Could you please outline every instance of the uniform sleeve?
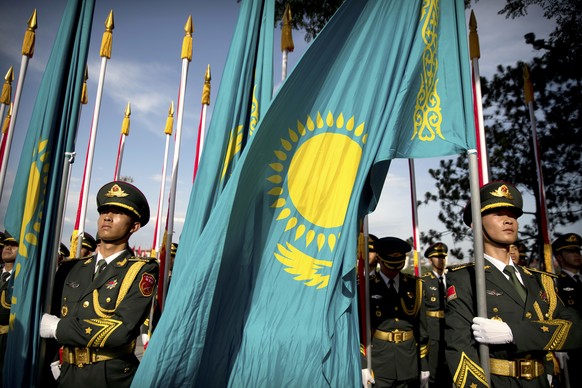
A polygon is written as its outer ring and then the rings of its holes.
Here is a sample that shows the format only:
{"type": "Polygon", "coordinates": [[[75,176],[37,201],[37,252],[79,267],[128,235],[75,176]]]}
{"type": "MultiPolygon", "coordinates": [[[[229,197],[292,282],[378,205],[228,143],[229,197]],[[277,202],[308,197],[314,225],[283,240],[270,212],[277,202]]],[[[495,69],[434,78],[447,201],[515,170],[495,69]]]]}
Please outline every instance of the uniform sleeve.
{"type": "Polygon", "coordinates": [[[554,351],[566,351],[579,349],[582,342],[582,323],[581,318],[576,310],[565,306],[557,294],[553,280],[547,275],[540,275],[539,280],[545,294],[544,298],[548,301],[547,305],[536,302],[534,306],[535,314],[530,320],[524,320],[514,323],[508,323],[512,331],[514,337],[513,341],[519,352],[524,352],[541,350],[554,351]]]}
{"type": "Polygon", "coordinates": [[[422,371],[428,371],[429,369],[428,359],[429,349],[429,343],[428,329],[426,309],[425,302],[425,288],[423,280],[417,280],[420,284],[422,289],[421,294],[421,299],[420,308],[418,313],[419,319],[419,341],[420,339],[419,348],[420,366],[422,371]]]}
{"type": "Polygon", "coordinates": [[[487,380],[483,370],[479,363],[478,346],[472,335],[471,327],[475,309],[469,271],[460,270],[464,273],[448,273],[447,278],[447,300],[445,312],[445,338],[446,346],[445,355],[456,387],[488,387],[487,380]]]}
{"type": "Polygon", "coordinates": [[[57,327],[56,337],[60,344],[81,347],[101,347],[112,348],[126,345],[135,339],[139,333],[139,328],[143,323],[148,314],[155,291],[159,270],[157,263],[151,261],[142,266],[132,282],[123,298],[115,310],[108,314],[104,312],[98,313],[96,318],[84,319],[73,316],[62,318],[57,327]]]}

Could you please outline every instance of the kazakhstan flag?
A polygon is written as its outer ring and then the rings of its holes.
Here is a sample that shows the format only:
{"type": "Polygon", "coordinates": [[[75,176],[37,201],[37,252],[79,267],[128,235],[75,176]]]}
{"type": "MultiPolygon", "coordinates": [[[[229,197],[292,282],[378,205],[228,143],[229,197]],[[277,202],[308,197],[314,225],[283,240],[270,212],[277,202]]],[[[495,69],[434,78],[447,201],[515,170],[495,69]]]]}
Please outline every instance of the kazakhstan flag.
{"type": "Polygon", "coordinates": [[[15,266],[14,288],[10,313],[10,327],[4,365],[3,387],[35,386],[39,384],[37,372],[40,368],[40,342],[39,331],[41,315],[45,301],[48,278],[51,274],[51,260],[55,260],[59,247],[55,233],[61,221],[58,212],[65,154],[74,150],[79,111],[94,8],[94,0],[69,0],[66,7],[40,86],[22,152],[5,220],[5,227],[20,243],[15,266]]]}
{"type": "Polygon", "coordinates": [[[357,252],[358,222],[373,204],[369,186],[381,188],[390,159],[458,154],[475,146],[463,0],[375,1],[347,0],[313,42],[273,100],[252,141],[245,150],[199,239],[182,235],[175,274],[164,311],[133,382],[135,387],[160,386],[266,387],[271,386],[356,387],[361,386],[355,260],[357,252]]]}

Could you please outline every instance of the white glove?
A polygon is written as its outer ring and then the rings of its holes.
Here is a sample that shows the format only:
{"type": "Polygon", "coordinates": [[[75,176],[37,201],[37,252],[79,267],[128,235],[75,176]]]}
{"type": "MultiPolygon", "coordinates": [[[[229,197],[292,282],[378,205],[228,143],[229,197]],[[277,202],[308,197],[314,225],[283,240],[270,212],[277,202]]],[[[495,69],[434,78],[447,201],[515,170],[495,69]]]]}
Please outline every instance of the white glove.
{"type": "Polygon", "coordinates": [[[50,368],[53,376],[55,380],[58,380],[59,377],[61,372],[60,365],[60,361],[56,360],[58,361],[55,361],[50,364],[50,368]]]}
{"type": "Polygon", "coordinates": [[[430,375],[430,371],[421,371],[420,374],[420,387],[423,388],[428,387],[428,384],[430,375]]]}
{"type": "Polygon", "coordinates": [[[367,369],[362,369],[362,384],[363,388],[369,388],[369,384],[375,384],[375,381],[373,376],[373,372],[369,369],[365,368],[367,369]]]}
{"type": "Polygon", "coordinates": [[[565,352],[554,352],[554,355],[558,361],[560,365],[560,369],[564,369],[566,365],[567,360],[569,360],[569,357],[567,353],[565,352]]]}
{"type": "Polygon", "coordinates": [[[505,322],[479,317],[474,317],[472,328],[474,337],[478,342],[488,344],[505,344],[513,342],[513,335],[509,326],[505,322]]]}
{"type": "Polygon", "coordinates": [[[40,325],[40,336],[43,338],[56,338],[56,332],[57,326],[60,320],[57,316],[45,313],[42,317],[40,325]]]}

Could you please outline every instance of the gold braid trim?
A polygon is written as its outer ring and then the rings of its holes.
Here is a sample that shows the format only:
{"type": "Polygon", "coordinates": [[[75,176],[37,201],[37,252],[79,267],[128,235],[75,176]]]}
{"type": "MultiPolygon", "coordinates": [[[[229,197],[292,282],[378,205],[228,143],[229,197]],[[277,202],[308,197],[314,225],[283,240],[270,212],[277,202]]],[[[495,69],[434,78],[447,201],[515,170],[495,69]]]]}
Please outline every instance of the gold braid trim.
{"type": "Polygon", "coordinates": [[[572,324],[570,321],[559,319],[550,320],[538,321],[537,322],[544,325],[550,325],[555,327],[552,337],[549,341],[544,348],[544,350],[554,351],[562,349],[567,338],[572,324]]]}
{"type": "Polygon", "coordinates": [[[0,303],[2,307],[9,310],[11,307],[11,303],[6,301],[6,292],[7,291],[3,290],[0,297],[0,303]]]}
{"type": "Polygon", "coordinates": [[[110,319],[86,319],[84,321],[91,325],[98,326],[102,328],[88,341],[87,347],[104,347],[107,340],[114,331],[124,323],[118,320],[110,319]]]}
{"type": "Polygon", "coordinates": [[[116,302],[115,308],[108,310],[101,307],[99,303],[99,292],[95,289],[93,292],[93,304],[95,312],[100,318],[111,318],[115,310],[121,303],[125,297],[130,288],[141,269],[146,263],[145,261],[140,261],[133,264],[129,269],[123,279],[118,296],[116,302]]]}
{"type": "Polygon", "coordinates": [[[488,387],[487,380],[483,370],[480,365],[479,365],[468,357],[465,352],[462,352],[460,360],[457,369],[453,378],[454,383],[458,387],[465,387],[469,374],[473,375],[477,380],[485,386],[488,387]]]}
{"type": "Polygon", "coordinates": [[[543,287],[545,292],[548,298],[550,306],[548,312],[548,319],[552,319],[554,313],[557,306],[558,297],[557,296],[553,279],[549,275],[542,274],[541,278],[543,287]]]}
{"type": "Polygon", "coordinates": [[[422,297],[423,291],[422,293],[423,282],[418,279],[413,279],[416,283],[416,289],[415,302],[411,310],[407,309],[405,302],[404,302],[401,297],[401,305],[403,310],[407,315],[412,316],[416,316],[420,307],[420,304],[423,303],[422,297]]]}
{"type": "Polygon", "coordinates": [[[537,316],[540,321],[544,319],[543,313],[540,307],[538,301],[534,302],[533,306],[537,316]]]}
{"type": "Polygon", "coordinates": [[[424,358],[428,355],[429,347],[428,345],[422,345],[421,344],[419,354],[420,352],[420,358],[424,358]]]}

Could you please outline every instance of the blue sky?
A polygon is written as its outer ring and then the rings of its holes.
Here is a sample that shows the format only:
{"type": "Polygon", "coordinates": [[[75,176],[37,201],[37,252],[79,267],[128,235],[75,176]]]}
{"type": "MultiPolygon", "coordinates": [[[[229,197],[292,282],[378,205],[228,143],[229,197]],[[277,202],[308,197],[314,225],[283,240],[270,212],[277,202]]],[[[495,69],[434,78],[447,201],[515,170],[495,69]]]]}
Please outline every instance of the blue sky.
{"type": "MultiPolygon", "coordinates": [[[[108,62],[98,124],[85,230],[94,235],[96,230],[95,192],[104,184],[113,179],[118,142],[126,104],[131,103],[131,130],[126,140],[121,175],[131,176],[150,201],[152,216],[149,224],[132,237],[132,245],[151,248],[160,189],[165,143],[164,127],[170,101],[176,105],[181,71],[180,53],[185,23],[191,14],[194,24],[193,59],[189,66],[181,141],[174,227],[176,242],[182,229],[191,189],[197,131],[201,107],[200,99],[206,66],[211,65],[212,79],[211,105],[208,109],[207,127],[211,119],[213,106],[240,5],[236,0],[192,1],[128,1],[96,0],[91,46],[88,59],[89,73],[88,91],[89,103],[83,107],[77,138],[76,156],[68,195],[62,241],[67,243],[74,225],[101,64],[99,49],[105,21],[110,10],[114,12],[114,22],[112,57],[108,62]]],[[[22,41],[29,17],[36,7],[38,15],[35,53],[29,64],[20,104],[0,208],[0,224],[2,224],[36,93],[67,0],[21,0],[17,3],[6,0],[0,0],[2,19],[0,26],[0,71],[3,76],[12,65],[15,73],[14,89],[20,70],[22,41]]],[[[552,24],[543,18],[539,9],[531,8],[528,17],[510,21],[497,14],[505,0],[480,0],[473,9],[477,18],[481,49],[480,71],[482,76],[492,76],[498,64],[508,65],[540,54],[524,43],[523,34],[531,32],[544,39],[552,29],[552,24]]],[[[370,218],[370,232],[380,236],[391,235],[406,238],[412,235],[408,169],[407,160],[396,160],[392,164],[380,203],[370,218]]],[[[438,167],[439,158],[415,160],[418,197],[434,189],[434,182],[427,173],[427,169],[438,167]]],[[[444,230],[436,219],[438,206],[419,208],[419,228],[444,230]]],[[[295,52],[289,54],[289,72],[308,45],[304,41],[302,33],[294,31],[295,52]]],[[[279,87],[281,75],[280,65],[279,34],[277,30],[275,37],[275,87],[279,87]]],[[[171,141],[168,165],[168,190],[175,142],[171,141]]],[[[534,204],[526,199],[526,210],[533,210],[534,204]]],[[[452,240],[446,236],[443,240],[452,246],[452,240]]]]}

